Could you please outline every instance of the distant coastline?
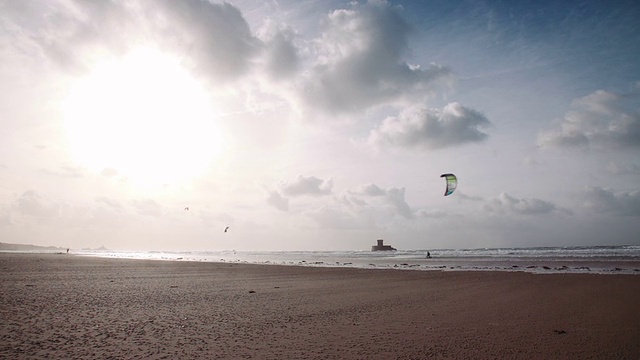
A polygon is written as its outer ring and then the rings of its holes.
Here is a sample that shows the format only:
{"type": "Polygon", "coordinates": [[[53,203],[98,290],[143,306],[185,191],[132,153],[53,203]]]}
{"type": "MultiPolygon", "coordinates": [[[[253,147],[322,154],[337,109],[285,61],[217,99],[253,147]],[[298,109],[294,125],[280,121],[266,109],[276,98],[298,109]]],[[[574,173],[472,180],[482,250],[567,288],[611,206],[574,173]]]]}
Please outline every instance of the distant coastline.
{"type": "MultiPolygon", "coordinates": [[[[69,249],[65,247],[45,246],[22,244],[4,243],[0,242],[0,251],[64,251],[69,249]]],[[[83,248],[80,250],[87,251],[105,251],[110,249],[103,246],[96,248],[83,248]]]]}
{"type": "Polygon", "coordinates": [[[40,246],[34,245],[20,244],[6,243],[0,242],[0,251],[26,251],[49,250],[63,250],[67,248],[63,248],[54,246],[40,246]]]}

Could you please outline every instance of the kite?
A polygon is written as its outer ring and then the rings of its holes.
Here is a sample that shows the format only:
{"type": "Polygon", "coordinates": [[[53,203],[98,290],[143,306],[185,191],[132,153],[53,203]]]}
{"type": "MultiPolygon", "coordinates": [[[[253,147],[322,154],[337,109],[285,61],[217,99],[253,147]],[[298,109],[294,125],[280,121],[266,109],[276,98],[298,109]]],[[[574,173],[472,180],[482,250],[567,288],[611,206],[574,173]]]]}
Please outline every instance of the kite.
{"type": "Polygon", "coordinates": [[[445,173],[447,174],[443,174],[439,177],[444,177],[446,180],[446,188],[444,196],[447,196],[452,194],[456,188],[457,186],[457,178],[454,174],[450,173],[445,173]]]}
{"type": "Polygon", "coordinates": [[[188,211],[189,209],[189,207],[185,207],[184,210],[188,211]]]}
{"type": "Polygon", "coordinates": [[[227,226],[228,227],[225,227],[224,231],[226,234],[229,228],[229,226],[227,226]]]}

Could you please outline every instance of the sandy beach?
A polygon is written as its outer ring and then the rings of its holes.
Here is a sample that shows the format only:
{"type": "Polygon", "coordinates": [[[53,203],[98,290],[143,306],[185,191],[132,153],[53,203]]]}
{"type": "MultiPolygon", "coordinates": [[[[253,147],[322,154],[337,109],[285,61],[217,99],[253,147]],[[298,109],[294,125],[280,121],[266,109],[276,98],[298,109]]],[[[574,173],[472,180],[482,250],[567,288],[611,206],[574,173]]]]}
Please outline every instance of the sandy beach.
{"type": "Polygon", "coordinates": [[[108,259],[59,254],[26,254],[0,253],[0,359],[127,359],[131,358],[172,359],[526,359],[640,359],[640,277],[633,275],[550,274],[545,275],[513,272],[456,272],[328,268],[264,265],[108,259]]]}

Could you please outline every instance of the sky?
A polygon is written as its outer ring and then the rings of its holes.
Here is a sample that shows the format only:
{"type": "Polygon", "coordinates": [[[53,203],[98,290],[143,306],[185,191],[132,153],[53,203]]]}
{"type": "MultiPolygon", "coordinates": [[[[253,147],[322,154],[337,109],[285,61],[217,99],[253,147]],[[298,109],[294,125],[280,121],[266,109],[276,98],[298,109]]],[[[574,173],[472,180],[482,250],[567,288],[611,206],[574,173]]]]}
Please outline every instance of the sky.
{"type": "Polygon", "coordinates": [[[281,0],[223,2],[200,0],[169,1],[0,0],[0,242],[125,250],[368,250],[378,238],[399,249],[472,248],[640,244],[640,21],[640,4],[636,1],[498,1],[460,0],[391,1],[281,0]],[[454,194],[445,197],[443,173],[455,173],[460,181],[454,194]]]}

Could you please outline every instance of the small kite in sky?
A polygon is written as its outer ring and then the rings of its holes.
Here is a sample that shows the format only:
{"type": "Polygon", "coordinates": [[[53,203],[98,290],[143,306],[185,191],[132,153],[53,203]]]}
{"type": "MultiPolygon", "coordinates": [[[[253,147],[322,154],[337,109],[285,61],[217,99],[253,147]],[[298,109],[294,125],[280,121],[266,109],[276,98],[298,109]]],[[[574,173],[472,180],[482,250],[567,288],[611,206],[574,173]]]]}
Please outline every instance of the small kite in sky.
{"type": "Polygon", "coordinates": [[[229,228],[229,226],[227,226],[228,227],[225,227],[224,231],[226,234],[229,228]]]}
{"type": "Polygon", "coordinates": [[[189,207],[185,207],[184,210],[188,211],[189,209],[189,207]]]}
{"type": "Polygon", "coordinates": [[[457,186],[457,178],[454,174],[450,173],[445,173],[447,174],[443,174],[439,177],[444,177],[446,180],[446,188],[444,196],[447,196],[452,194],[456,188],[457,186]]]}

